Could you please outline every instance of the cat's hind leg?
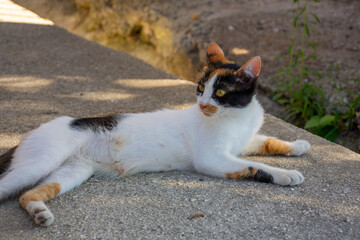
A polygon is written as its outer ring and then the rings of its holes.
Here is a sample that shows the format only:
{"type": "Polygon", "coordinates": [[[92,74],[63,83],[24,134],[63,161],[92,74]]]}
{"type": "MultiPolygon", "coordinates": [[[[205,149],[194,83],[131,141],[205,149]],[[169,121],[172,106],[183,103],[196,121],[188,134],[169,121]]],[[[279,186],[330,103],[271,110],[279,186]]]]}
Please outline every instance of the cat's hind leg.
{"type": "Polygon", "coordinates": [[[241,155],[276,155],[281,154],[279,155],[294,156],[299,156],[305,154],[310,148],[310,143],[305,140],[298,140],[291,142],[283,141],[276,138],[262,135],[255,135],[248,144],[242,152],[241,155]]]}
{"type": "Polygon", "coordinates": [[[70,125],[74,118],[68,117],[60,117],[42,125],[38,128],[25,135],[18,146],[10,150],[6,153],[0,156],[0,161],[5,162],[5,165],[0,163],[1,170],[0,183],[0,201],[8,197],[17,193],[25,188],[33,185],[63,164],[63,163],[75,150],[86,142],[92,135],[72,129],[70,125]]]}
{"type": "Polygon", "coordinates": [[[50,174],[47,178],[43,180],[41,184],[37,187],[24,193],[19,200],[21,207],[25,209],[29,214],[36,224],[42,226],[49,226],[53,222],[54,218],[51,212],[45,204],[45,202],[56,196],[64,193],[78,186],[92,176],[94,172],[94,168],[90,164],[82,162],[69,162],[62,166],[54,172],[50,174]]]}

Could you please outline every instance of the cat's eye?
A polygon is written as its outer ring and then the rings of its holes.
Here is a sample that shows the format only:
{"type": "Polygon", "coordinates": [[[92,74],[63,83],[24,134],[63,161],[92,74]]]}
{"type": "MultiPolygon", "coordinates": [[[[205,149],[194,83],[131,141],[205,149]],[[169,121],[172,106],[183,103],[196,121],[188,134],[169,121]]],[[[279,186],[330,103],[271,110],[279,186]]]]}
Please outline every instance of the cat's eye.
{"type": "Polygon", "coordinates": [[[200,84],[198,87],[199,87],[199,91],[202,92],[204,92],[204,86],[200,84]]]}
{"type": "Polygon", "coordinates": [[[225,95],[225,90],[221,89],[219,89],[216,91],[216,95],[219,97],[221,97],[225,95]]]}

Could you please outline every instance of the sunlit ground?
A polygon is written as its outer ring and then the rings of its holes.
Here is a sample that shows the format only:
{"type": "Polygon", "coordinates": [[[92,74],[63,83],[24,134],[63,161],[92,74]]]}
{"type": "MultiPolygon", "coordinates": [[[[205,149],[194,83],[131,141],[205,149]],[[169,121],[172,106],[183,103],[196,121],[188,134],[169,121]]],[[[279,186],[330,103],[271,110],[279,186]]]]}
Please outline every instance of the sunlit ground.
{"type": "Polygon", "coordinates": [[[11,1],[7,0],[0,0],[0,22],[24,23],[31,24],[51,25],[55,24],[52,21],[42,18],[34,13],[18,5],[11,1]]]}
{"type": "Polygon", "coordinates": [[[237,55],[246,55],[250,53],[250,51],[246,49],[236,47],[232,49],[231,52],[232,54],[237,55]]]}

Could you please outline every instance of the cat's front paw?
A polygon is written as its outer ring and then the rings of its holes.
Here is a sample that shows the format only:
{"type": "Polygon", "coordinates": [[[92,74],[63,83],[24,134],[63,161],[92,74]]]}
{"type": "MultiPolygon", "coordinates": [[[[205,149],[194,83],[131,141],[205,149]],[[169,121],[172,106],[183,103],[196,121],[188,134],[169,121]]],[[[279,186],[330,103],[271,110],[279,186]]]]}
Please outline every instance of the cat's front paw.
{"type": "Polygon", "coordinates": [[[281,171],[275,174],[274,175],[274,183],[277,184],[285,186],[291,186],[300,184],[304,181],[304,177],[303,176],[299,171],[295,170],[281,170],[281,171]]]}
{"type": "Polygon", "coordinates": [[[296,156],[300,156],[306,153],[307,153],[310,148],[310,143],[308,141],[304,140],[297,140],[295,141],[290,143],[290,144],[293,148],[293,155],[296,156]]]}

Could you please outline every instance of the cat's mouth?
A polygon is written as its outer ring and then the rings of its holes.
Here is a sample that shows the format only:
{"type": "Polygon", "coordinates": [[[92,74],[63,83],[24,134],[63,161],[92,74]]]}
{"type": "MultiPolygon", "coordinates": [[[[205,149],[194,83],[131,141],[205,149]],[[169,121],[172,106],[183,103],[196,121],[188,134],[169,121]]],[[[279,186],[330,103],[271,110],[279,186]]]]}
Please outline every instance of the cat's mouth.
{"type": "Polygon", "coordinates": [[[217,108],[216,106],[209,104],[205,105],[199,104],[200,111],[205,115],[205,116],[210,117],[215,114],[219,112],[218,106],[217,108]]]}

